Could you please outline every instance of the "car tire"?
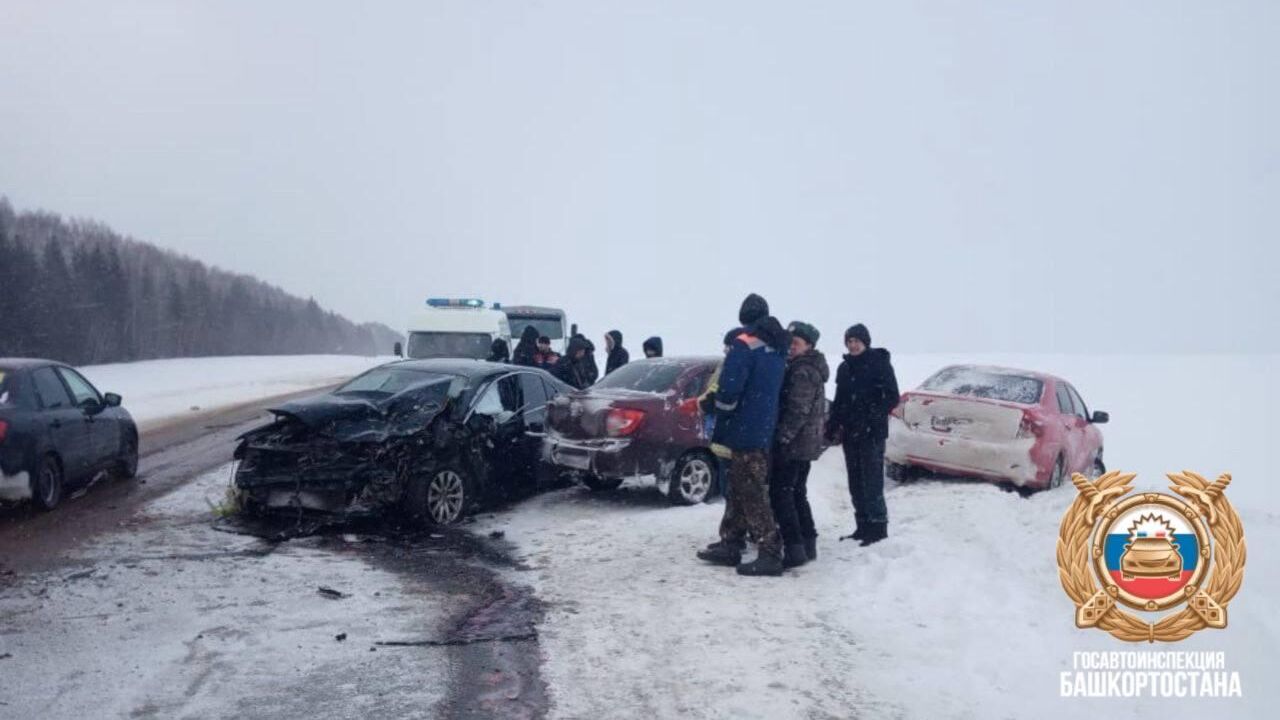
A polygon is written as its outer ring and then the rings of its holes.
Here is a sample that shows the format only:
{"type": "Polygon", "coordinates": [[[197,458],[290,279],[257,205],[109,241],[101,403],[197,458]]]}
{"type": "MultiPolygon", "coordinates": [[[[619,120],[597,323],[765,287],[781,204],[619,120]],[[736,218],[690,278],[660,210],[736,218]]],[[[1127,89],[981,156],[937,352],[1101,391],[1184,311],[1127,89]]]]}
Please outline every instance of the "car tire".
{"type": "Polygon", "coordinates": [[[1095,480],[1102,475],[1106,473],[1106,468],[1101,451],[1100,449],[1098,454],[1095,458],[1091,467],[1091,480],[1095,480]]]}
{"type": "Polygon", "coordinates": [[[920,470],[914,466],[906,464],[902,464],[886,461],[885,466],[886,476],[891,480],[901,483],[909,483],[919,478],[920,474],[920,470]]]}
{"type": "Polygon", "coordinates": [[[122,443],[120,454],[116,467],[116,474],[123,479],[131,479],[136,478],[139,459],[138,438],[135,430],[128,433],[122,443]]]}
{"type": "Polygon", "coordinates": [[[1066,475],[1065,466],[1065,462],[1063,457],[1059,455],[1056,460],[1052,471],[1045,489],[1052,490],[1062,486],[1066,475]]]}
{"type": "Polygon", "coordinates": [[[703,452],[693,451],[681,456],[673,468],[668,486],[667,497],[673,505],[695,505],[709,501],[715,494],[717,479],[716,463],[713,457],[703,452]]]}
{"type": "Polygon", "coordinates": [[[57,457],[51,453],[42,458],[40,463],[31,479],[32,501],[37,508],[46,511],[53,510],[61,501],[64,491],[64,479],[62,467],[57,457]]]}
{"type": "Polygon", "coordinates": [[[616,490],[624,481],[620,478],[604,478],[593,475],[586,475],[581,479],[584,485],[593,491],[609,491],[616,490]]]}
{"type": "Polygon", "coordinates": [[[453,463],[438,466],[415,478],[405,496],[406,510],[411,519],[423,525],[445,526],[458,524],[473,510],[477,500],[475,485],[463,469],[453,463]]]}

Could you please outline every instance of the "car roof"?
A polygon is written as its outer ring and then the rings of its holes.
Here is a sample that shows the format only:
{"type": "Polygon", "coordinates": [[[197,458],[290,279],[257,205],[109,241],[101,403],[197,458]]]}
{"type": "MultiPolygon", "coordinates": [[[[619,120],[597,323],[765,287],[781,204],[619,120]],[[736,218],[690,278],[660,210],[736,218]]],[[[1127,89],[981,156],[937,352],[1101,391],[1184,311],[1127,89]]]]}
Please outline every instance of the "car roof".
{"type": "Polygon", "coordinates": [[[631,360],[629,364],[633,363],[656,364],[668,364],[679,365],[687,367],[692,367],[700,365],[713,365],[718,364],[723,361],[723,356],[712,356],[668,356],[653,358],[645,358],[643,357],[631,360]]]}
{"type": "Polygon", "coordinates": [[[403,360],[387,364],[422,371],[463,376],[472,379],[480,379],[519,370],[533,372],[545,377],[555,379],[550,374],[539,368],[463,358],[433,358],[429,359],[403,360]]]}
{"type": "Polygon", "coordinates": [[[50,365],[61,366],[66,364],[51,360],[32,358],[0,358],[0,368],[11,370],[18,370],[36,368],[50,365]]]}

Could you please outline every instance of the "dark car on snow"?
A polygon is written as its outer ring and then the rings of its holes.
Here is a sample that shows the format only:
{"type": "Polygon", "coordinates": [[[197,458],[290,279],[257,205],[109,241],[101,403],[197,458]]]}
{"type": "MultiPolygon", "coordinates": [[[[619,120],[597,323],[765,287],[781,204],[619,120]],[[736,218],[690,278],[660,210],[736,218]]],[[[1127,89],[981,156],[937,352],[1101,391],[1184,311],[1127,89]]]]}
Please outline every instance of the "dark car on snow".
{"type": "Polygon", "coordinates": [[[673,503],[694,504],[708,500],[716,491],[718,472],[717,459],[708,451],[710,440],[697,402],[722,358],[713,357],[638,359],[616,370],[591,387],[559,397],[549,405],[545,458],[562,471],[577,474],[588,487],[595,490],[614,489],[629,477],[652,478],[673,503]]]}
{"type": "Polygon", "coordinates": [[[138,462],[138,435],[135,421],[121,405],[121,397],[113,393],[102,394],[74,368],[53,361],[29,359],[0,359],[0,501],[31,500],[39,509],[53,509],[71,488],[89,483],[103,472],[114,472],[123,477],[134,477],[138,462]]]}
{"type": "Polygon", "coordinates": [[[330,394],[289,403],[272,410],[274,421],[243,435],[235,454],[238,461],[234,482],[246,511],[349,514],[370,511],[399,511],[409,519],[438,524],[454,524],[489,500],[534,490],[542,478],[540,458],[547,402],[571,388],[542,370],[467,359],[406,360],[379,366],[353,379],[330,394]]]}

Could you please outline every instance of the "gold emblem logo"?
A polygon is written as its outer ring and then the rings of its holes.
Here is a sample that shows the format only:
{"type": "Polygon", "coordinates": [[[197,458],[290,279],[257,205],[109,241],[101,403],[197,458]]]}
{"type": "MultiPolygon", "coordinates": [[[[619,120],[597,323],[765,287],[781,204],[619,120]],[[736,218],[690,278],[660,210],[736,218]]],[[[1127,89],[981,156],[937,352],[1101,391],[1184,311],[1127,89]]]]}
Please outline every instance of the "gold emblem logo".
{"type": "Polygon", "coordinates": [[[1134,473],[1109,472],[1092,481],[1077,473],[1071,479],[1079,493],[1063,518],[1056,550],[1062,586],[1077,607],[1076,626],[1083,628],[1097,627],[1124,641],[1179,641],[1204,628],[1224,628],[1227,624],[1227,605],[1241,587],[1246,553],[1241,519],[1223,492],[1232,480],[1228,473],[1211,482],[1199,475],[1187,472],[1168,475],[1174,495],[1162,493],[1138,493],[1128,497],[1134,473]],[[1149,614],[1182,606],[1178,612],[1150,620],[1125,611],[1123,606],[1149,614]]]}

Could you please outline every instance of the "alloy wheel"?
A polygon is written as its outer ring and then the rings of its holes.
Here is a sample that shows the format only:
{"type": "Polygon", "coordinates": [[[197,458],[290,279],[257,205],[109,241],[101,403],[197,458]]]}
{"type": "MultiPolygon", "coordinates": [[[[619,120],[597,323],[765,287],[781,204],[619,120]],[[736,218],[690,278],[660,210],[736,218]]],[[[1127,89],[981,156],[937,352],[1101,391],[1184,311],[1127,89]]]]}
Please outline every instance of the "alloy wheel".
{"type": "Polygon", "coordinates": [[[453,524],[460,519],[465,501],[465,487],[461,475],[453,470],[442,470],[435,475],[428,486],[427,497],[427,509],[433,521],[442,525],[453,524]]]}
{"type": "Polygon", "coordinates": [[[682,499],[691,504],[703,502],[709,494],[713,480],[713,472],[708,462],[702,458],[694,458],[684,463],[677,481],[677,489],[682,499]]]}

